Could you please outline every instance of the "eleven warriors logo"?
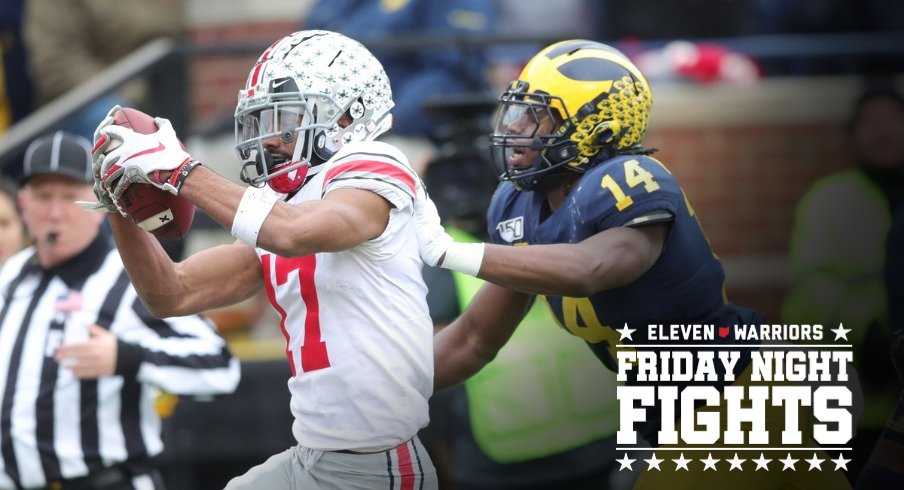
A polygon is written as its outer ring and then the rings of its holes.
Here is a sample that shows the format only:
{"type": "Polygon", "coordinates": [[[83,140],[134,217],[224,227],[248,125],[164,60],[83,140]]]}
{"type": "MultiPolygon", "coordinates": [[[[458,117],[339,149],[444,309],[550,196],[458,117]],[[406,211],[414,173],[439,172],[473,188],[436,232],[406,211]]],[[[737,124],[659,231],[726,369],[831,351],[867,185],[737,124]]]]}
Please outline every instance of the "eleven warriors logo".
{"type": "MultiPolygon", "coordinates": [[[[755,330],[765,334],[758,344],[727,342],[712,344],[716,334],[723,339],[729,336],[712,325],[648,325],[645,343],[621,344],[617,345],[618,381],[627,383],[616,388],[620,407],[620,425],[616,436],[620,470],[665,470],[658,466],[667,461],[672,471],[846,471],[855,419],[849,366],[853,357],[847,329],[840,325],[831,331],[835,339],[823,338],[821,325],[817,330],[816,343],[794,343],[783,333],[799,331],[785,325],[763,325],[755,330]],[[637,429],[656,413],[662,416],[655,435],[658,445],[648,460],[633,451],[640,450],[637,429]]],[[[632,340],[637,329],[626,326],[618,331],[622,341],[632,340]]]]}

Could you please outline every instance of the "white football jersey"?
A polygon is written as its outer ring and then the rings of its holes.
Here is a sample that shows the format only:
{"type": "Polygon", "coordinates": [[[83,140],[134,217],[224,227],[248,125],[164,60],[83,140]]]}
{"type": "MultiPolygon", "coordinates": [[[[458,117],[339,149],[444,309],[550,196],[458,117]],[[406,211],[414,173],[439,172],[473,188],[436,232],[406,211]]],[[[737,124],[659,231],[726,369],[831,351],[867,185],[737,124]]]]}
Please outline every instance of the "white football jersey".
{"type": "Polygon", "coordinates": [[[433,390],[433,329],[426,302],[426,287],[422,278],[415,228],[413,202],[417,177],[400,151],[384,142],[363,142],[346,145],[287,202],[294,204],[319,199],[334,189],[355,188],[370,190],[385,198],[392,206],[387,227],[380,236],[345,251],[289,258],[281,257],[259,248],[268,298],[281,317],[281,329],[287,340],[287,355],[293,375],[289,382],[294,436],[302,446],[322,450],[376,451],[391,448],[412,438],[428,421],[427,401],[433,390]]]}

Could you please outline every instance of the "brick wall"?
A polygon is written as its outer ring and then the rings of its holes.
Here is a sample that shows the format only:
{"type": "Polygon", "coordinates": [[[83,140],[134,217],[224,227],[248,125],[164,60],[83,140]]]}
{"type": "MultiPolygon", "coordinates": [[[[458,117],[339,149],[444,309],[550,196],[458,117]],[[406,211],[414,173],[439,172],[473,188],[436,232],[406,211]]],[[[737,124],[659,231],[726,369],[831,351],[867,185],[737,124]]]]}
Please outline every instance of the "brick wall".
{"type": "Polygon", "coordinates": [[[780,322],[780,309],[788,284],[787,255],[796,204],[809,187],[819,178],[850,165],[851,159],[846,139],[845,124],[862,83],[856,78],[836,77],[768,80],[758,85],[734,87],[654,86],[654,111],[646,145],[661,149],[656,155],[675,175],[693,205],[714,249],[726,266],[728,294],[731,301],[759,309],[773,322],[780,322]]]}
{"type": "MultiPolygon", "coordinates": [[[[839,123],[798,125],[778,124],[770,127],[750,126],[719,128],[664,128],[651,131],[647,139],[648,146],[660,148],[656,155],[675,175],[693,206],[714,250],[728,264],[742,256],[748,259],[742,267],[755,268],[769,257],[784,256],[787,252],[793,220],[794,207],[801,196],[815,179],[848,165],[843,129],[839,123]]],[[[772,321],[779,321],[780,306],[786,290],[786,274],[779,274],[775,277],[761,277],[764,272],[746,271],[752,280],[741,280],[729,270],[727,285],[731,301],[760,309],[772,321]]]]}
{"type": "MultiPolygon", "coordinates": [[[[190,65],[192,112],[196,127],[213,117],[225,114],[231,115],[235,108],[238,92],[244,85],[249,72],[260,53],[242,55],[226,56],[197,56],[190,65]]],[[[197,27],[190,31],[190,42],[204,44],[223,42],[259,44],[264,45],[298,29],[296,20],[277,22],[262,22],[251,24],[238,24],[218,26],[197,27]]]]}
{"type": "Polygon", "coordinates": [[[666,128],[650,132],[646,144],[661,149],[656,155],[674,174],[685,191],[707,233],[713,247],[720,255],[781,254],[786,252],[792,224],[793,208],[802,194],[815,179],[847,165],[849,160],[844,147],[844,132],[838,124],[797,126],[705,128],[666,128]]]}

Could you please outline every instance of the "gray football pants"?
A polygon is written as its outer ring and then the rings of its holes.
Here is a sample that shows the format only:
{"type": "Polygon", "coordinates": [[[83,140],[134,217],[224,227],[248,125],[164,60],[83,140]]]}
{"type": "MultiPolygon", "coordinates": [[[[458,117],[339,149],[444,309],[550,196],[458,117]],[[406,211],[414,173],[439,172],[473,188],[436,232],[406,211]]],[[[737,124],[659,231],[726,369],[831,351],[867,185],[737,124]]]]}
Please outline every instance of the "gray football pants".
{"type": "Polygon", "coordinates": [[[438,486],[435,469],[420,440],[416,437],[395,448],[383,452],[366,454],[322,451],[296,446],[273,456],[263,463],[250,469],[247,473],[230,481],[224,490],[426,490],[436,490],[438,486]]]}

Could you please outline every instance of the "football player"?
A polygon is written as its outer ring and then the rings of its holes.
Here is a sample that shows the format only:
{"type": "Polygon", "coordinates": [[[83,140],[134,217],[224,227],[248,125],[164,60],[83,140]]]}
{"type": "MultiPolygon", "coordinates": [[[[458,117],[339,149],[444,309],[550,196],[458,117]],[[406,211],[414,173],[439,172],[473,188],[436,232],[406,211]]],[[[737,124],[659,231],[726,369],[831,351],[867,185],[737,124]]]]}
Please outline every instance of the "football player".
{"type": "Polygon", "coordinates": [[[201,251],[178,263],[171,262],[153,237],[116,213],[115,202],[108,202],[113,233],[127,269],[142,300],[156,316],[172,316],[235,303],[263,289],[280,318],[292,375],[288,382],[295,445],[229,482],[228,489],[309,489],[389,488],[397,481],[403,488],[437,488],[435,470],[416,434],[428,421],[427,400],[432,391],[432,329],[421,272],[413,209],[417,177],[398,148],[372,140],[390,128],[393,103],[389,81],[379,61],[360,43],[332,31],[309,30],[289,34],[271,45],[252,68],[235,110],[237,151],[242,161],[241,178],[251,185],[245,189],[190,159],[166,121],[158,119],[159,131],[145,136],[104,120],[96,135],[95,173],[102,201],[113,201],[134,183],[151,184],[190,200],[236,236],[236,243],[201,251]]]}
{"type": "MultiPolygon", "coordinates": [[[[541,296],[564,329],[584,339],[604,364],[615,370],[615,348],[624,336],[614,329],[634,328],[628,343],[647,344],[647,324],[706,324],[723,326],[766,323],[759,313],[726,301],[723,268],[711,249],[692,208],[672,174],[642,146],[652,104],[651,90],[644,76],[625,55],[608,45],[586,40],[571,40],[553,44],[535,55],[500,98],[492,141],[496,169],[502,181],[487,212],[492,245],[456,243],[439,227],[434,208],[422,190],[418,199],[419,240],[424,261],[471,274],[494,283],[484,286],[460,317],[436,336],[436,386],[441,389],[475,374],[505,343],[535,297],[541,296]]],[[[760,488],[798,473],[769,472],[760,477],[696,468],[678,472],[663,465],[660,472],[644,472],[634,488],[715,488],[729,482],[737,488],[760,488]]],[[[843,474],[823,471],[803,474],[801,482],[821,488],[848,488],[843,474]]],[[[735,384],[749,382],[749,348],[734,368],[735,384]]],[[[639,432],[654,446],[661,416],[651,415],[639,432]]],[[[730,334],[711,340],[716,351],[720,344],[744,343],[730,334]]]]}

